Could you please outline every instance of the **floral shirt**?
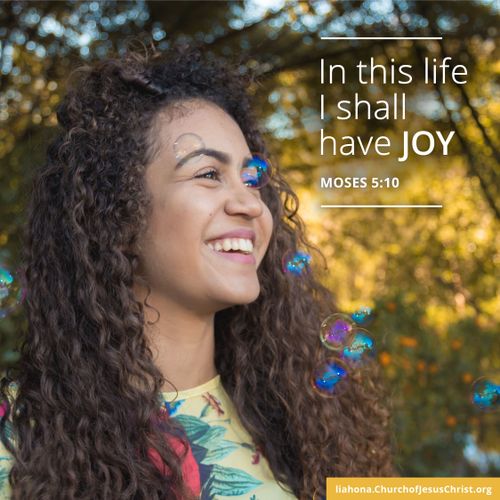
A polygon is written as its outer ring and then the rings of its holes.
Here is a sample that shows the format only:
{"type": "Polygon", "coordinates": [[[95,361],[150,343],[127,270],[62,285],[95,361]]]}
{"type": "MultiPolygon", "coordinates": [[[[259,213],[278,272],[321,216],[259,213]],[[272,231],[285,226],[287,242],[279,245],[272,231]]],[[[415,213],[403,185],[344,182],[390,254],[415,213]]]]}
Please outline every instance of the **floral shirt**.
{"type": "MultiPolygon", "coordinates": [[[[187,390],[161,394],[165,412],[182,425],[185,430],[190,443],[190,450],[184,461],[183,470],[186,483],[203,500],[243,499],[248,500],[297,500],[295,496],[276,481],[265,458],[253,443],[251,437],[243,427],[233,404],[223,387],[219,375],[205,383],[187,390]]],[[[10,499],[10,491],[7,478],[10,468],[12,458],[0,441],[0,500],[10,499]]],[[[160,467],[159,457],[151,453],[151,459],[160,467]]],[[[183,449],[175,439],[171,443],[175,449],[183,449]]]]}

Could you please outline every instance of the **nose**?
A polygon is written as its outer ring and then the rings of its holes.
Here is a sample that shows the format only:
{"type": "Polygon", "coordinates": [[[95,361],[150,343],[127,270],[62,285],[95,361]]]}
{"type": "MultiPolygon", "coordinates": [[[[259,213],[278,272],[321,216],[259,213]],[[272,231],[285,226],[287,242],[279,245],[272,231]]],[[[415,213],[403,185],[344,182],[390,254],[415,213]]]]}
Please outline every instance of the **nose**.
{"type": "Polygon", "coordinates": [[[246,186],[239,177],[228,189],[227,197],[225,203],[225,211],[230,215],[241,215],[253,218],[260,216],[263,211],[263,203],[257,189],[246,186]]]}

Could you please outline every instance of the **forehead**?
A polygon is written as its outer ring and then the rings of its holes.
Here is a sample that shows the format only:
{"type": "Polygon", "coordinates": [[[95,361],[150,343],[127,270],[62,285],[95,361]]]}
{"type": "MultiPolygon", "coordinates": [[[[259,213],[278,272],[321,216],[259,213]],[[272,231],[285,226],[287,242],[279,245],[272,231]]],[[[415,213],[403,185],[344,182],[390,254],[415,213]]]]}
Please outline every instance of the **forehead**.
{"type": "Polygon", "coordinates": [[[227,152],[232,156],[240,156],[248,153],[249,149],[244,136],[238,124],[221,108],[214,104],[199,100],[180,103],[159,114],[156,127],[161,151],[168,156],[175,157],[174,144],[182,134],[195,134],[199,136],[207,148],[216,149],[227,152]]]}

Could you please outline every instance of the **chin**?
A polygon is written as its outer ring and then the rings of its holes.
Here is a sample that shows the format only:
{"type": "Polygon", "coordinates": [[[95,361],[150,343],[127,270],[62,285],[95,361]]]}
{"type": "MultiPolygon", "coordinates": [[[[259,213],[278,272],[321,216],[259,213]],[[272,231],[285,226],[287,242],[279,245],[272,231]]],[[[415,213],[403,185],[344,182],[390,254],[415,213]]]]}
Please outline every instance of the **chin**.
{"type": "Polygon", "coordinates": [[[226,304],[225,308],[230,307],[237,305],[244,305],[249,304],[255,301],[258,297],[260,293],[260,286],[252,286],[240,291],[233,290],[223,297],[220,297],[220,301],[225,304],[226,304]]]}

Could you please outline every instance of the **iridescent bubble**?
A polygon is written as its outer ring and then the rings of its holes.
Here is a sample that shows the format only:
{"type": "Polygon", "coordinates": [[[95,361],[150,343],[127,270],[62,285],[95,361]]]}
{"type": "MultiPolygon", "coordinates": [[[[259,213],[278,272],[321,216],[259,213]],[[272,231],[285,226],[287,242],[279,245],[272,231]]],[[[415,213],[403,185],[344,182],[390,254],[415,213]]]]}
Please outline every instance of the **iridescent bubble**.
{"type": "Polygon", "coordinates": [[[336,359],[331,359],[322,362],[313,372],[312,381],[313,388],[322,395],[329,396],[342,393],[344,384],[340,383],[347,377],[347,368],[342,362],[336,359]]]}
{"type": "Polygon", "coordinates": [[[362,361],[368,357],[374,355],[375,347],[374,341],[369,332],[360,328],[358,328],[353,330],[353,338],[351,344],[348,346],[344,347],[342,354],[343,358],[346,359],[357,362],[362,361]]]}
{"type": "Polygon", "coordinates": [[[244,184],[254,188],[262,188],[269,181],[271,174],[271,166],[268,160],[261,155],[253,152],[252,157],[244,161],[241,171],[241,178],[244,184]]]}
{"type": "Polygon", "coordinates": [[[353,329],[355,325],[348,315],[336,313],[327,317],[322,323],[320,327],[320,339],[323,345],[329,349],[340,351],[346,346],[350,345],[353,337],[353,329]]]}
{"type": "Polygon", "coordinates": [[[352,314],[351,317],[358,325],[368,325],[373,321],[374,317],[374,313],[372,308],[365,306],[363,306],[352,314]]]}
{"type": "Polygon", "coordinates": [[[194,133],[185,133],[178,137],[173,146],[174,151],[176,160],[180,161],[182,159],[186,157],[191,154],[194,154],[190,161],[195,162],[199,160],[203,155],[201,154],[197,155],[195,152],[199,150],[205,149],[205,145],[201,137],[194,133]]]}
{"type": "Polygon", "coordinates": [[[3,266],[0,266],[0,318],[4,318],[15,310],[23,301],[25,297],[25,289],[22,285],[20,273],[13,273],[3,266]]]}
{"type": "Polygon", "coordinates": [[[484,377],[481,377],[475,381],[472,386],[472,403],[478,408],[484,411],[498,411],[500,408],[500,385],[496,384],[491,380],[484,377]]]}
{"type": "Polygon", "coordinates": [[[284,256],[282,264],[283,272],[288,273],[294,274],[299,276],[303,274],[309,269],[309,265],[311,261],[311,256],[305,252],[299,251],[295,252],[289,251],[284,256]]]}

